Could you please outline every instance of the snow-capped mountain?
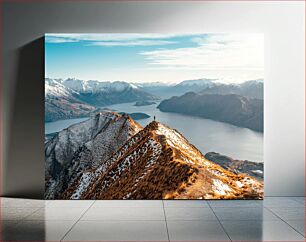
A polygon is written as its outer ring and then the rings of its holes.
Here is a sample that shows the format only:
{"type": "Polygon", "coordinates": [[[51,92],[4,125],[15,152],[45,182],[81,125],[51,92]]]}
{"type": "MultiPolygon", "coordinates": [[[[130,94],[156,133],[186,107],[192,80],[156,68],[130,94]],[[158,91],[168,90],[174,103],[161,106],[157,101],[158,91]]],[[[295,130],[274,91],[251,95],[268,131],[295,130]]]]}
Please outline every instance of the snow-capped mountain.
{"type": "Polygon", "coordinates": [[[72,94],[72,90],[66,88],[61,82],[61,80],[55,79],[46,78],[45,81],[45,96],[48,97],[53,96],[64,97],[68,97],[72,94]]]}
{"type": "Polygon", "coordinates": [[[140,130],[141,126],[134,121],[127,115],[121,115],[111,112],[102,112],[97,114],[93,117],[83,122],[71,126],[57,134],[45,144],[46,169],[46,190],[45,197],[49,199],[58,198],[59,194],[69,187],[69,184],[72,183],[79,173],[83,173],[86,169],[90,169],[94,168],[104,161],[110,158],[112,154],[122,146],[126,141],[140,130]]]}
{"type": "Polygon", "coordinates": [[[217,80],[213,79],[208,79],[204,78],[202,79],[186,80],[179,83],[168,83],[162,82],[140,83],[136,83],[134,84],[142,90],[147,92],[164,98],[168,98],[172,96],[182,95],[183,94],[190,91],[194,91],[196,92],[201,90],[207,87],[210,87],[217,84],[214,82],[217,80]]]}
{"type": "Polygon", "coordinates": [[[257,180],[249,176],[242,174],[235,174],[208,160],[177,131],[160,123],[154,121],[126,141],[124,145],[113,153],[109,158],[102,161],[94,168],[79,174],[72,184],[63,193],[60,198],[67,199],[218,199],[222,198],[233,199],[262,198],[263,194],[263,184],[257,180]]]}
{"type": "Polygon", "coordinates": [[[67,88],[68,88],[77,92],[80,92],[85,91],[86,87],[85,86],[85,82],[82,80],[80,80],[72,78],[69,78],[65,80],[61,80],[61,84],[67,88]]]}
{"type": "Polygon", "coordinates": [[[255,80],[252,80],[237,84],[223,84],[219,83],[216,85],[214,85],[204,88],[203,87],[199,93],[204,94],[223,94],[221,95],[235,94],[251,98],[262,99],[263,99],[263,90],[264,86],[263,79],[259,79],[255,80]]]}
{"type": "Polygon", "coordinates": [[[45,81],[45,122],[53,121],[55,120],[72,118],[81,117],[86,117],[96,110],[95,106],[85,103],[79,99],[79,94],[73,90],[64,86],[61,82],[63,80],[59,80],[46,78],[45,81]]]}
{"type": "Polygon", "coordinates": [[[45,78],[45,121],[54,121],[59,119],[83,117],[87,116],[97,108],[100,107],[114,104],[138,101],[148,101],[157,100],[157,97],[140,89],[136,85],[121,81],[111,82],[101,82],[92,80],[86,81],[75,79],[68,79],[64,80],[60,79],[55,79],[45,78]]]}
{"type": "Polygon", "coordinates": [[[217,79],[213,79],[203,78],[201,79],[186,80],[179,83],[164,83],[160,82],[146,83],[135,83],[139,89],[158,96],[165,98],[169,98],[173,96],[179,96],[184,94],[188,92],[193,92],[207,94],[236,94],[248,97],[254,98],[263,99],[263,79],[252,80],[248,81],[238,84],[226,84],[222,83],[217,79]]]}
{"type": "Polygon", "coordinates": [[[70,79],[63,80],[62,83],[64,86],[69,88],[80,93],[84,93],[109,92],[121,92],[128,89],[135,89],[139,88],[136,85],[128,83],[123,81],[107,82],[103,82],[95,80],[90,80],[86,81],[72,78],[68,78],[70,79]]]}
{"type": "Polygon", "coordinates": [[[200,87],[209,87],[214,85],[214,82],[218,79],[211,79],[203,78],[201,79],[187,80],[183,81],[176,85],[176,87],[184,87],[182,86],[189,87],[195,86],[200,87]]]}
{"type": "Polygon", "coordinates": [[[215,82],[217,80],[213,79],[210,79],[205,78],[201,79],[187,80],[181,82],[178,84],[172,87],[172,92],[177,93],[177,95],[181,95],[188,92],[197,92],[205,88],[208,88],[217,85],[215,82]]]}
{"type": "Polygon", "coordinates": [[[171,83],[159,82],[148,82],[144,83],[134,83],[132,84],[140,88],[151,87],[167,87],[176,85],[175,83],[171,83]]]}

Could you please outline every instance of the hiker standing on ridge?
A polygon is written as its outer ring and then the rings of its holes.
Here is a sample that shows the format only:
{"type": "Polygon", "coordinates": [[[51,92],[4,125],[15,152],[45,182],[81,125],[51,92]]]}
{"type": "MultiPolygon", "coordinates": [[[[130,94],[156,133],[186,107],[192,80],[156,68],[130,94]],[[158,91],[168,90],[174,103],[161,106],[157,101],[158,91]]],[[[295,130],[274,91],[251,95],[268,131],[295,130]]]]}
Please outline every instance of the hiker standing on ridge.
{"type": "Polygon", "coordinates": [[[154,122],[155,120],[155,114],[154,116],[154,122]]]}

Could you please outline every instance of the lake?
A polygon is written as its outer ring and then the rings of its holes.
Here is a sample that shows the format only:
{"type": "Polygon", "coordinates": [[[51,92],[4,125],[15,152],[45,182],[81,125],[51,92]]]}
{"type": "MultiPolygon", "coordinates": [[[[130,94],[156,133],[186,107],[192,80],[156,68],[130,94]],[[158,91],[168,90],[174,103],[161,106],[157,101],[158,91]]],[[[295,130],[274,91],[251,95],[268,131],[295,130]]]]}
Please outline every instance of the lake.
{"type": "Polygon", "coordinates": [[[88,117],[86,118],[82,118],[70,119],[54,121],[55,122],[49,122],[45,123],[45,134],[49,134],[60,131],[70,126],[70,125],[78,123],[84,121],[88,119],[88,117]]]}
{"type": "MultiPolygon", "coordinates": [[[[249,129],[237,127],[229,124],[202,118],[172,113],[162,112],[156,108],[158,104],[147,106],[141,106],[135,107],[134,103],[126,103],[107,106],[109,108],[119,112],[125,112],[129,113],[138,112],[142,112],[151,116],[151,118],[136,121],[143,126],[144,126],[151,122],[155,116],[156,120],[178,130],[181,133],[196,147],[204,154],[213,151],[225,155],[227,155],[235,159],[248,160],[252,161],[263,162],[263,133],[253,131],[249,129]]],[[[73,124],[86,120],[86,118],[79,119],[73,119],[56,121],[56,122],[45,123],[45,134],[57,132],[73,124]]]]}

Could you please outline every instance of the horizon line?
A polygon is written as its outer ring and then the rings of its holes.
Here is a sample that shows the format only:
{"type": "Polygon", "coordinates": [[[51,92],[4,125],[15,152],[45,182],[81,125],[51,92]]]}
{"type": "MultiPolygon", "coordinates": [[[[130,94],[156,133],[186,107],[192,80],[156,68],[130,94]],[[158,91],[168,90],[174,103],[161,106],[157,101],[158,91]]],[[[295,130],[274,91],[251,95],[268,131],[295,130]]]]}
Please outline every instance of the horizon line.
{"type": "Polygon", "coordinates": [[[207,77],[190,79],[185,79],[178,81],[171,82],[167,81],[152,81],[148,82],[144,81],[144,82],[133,81],[129,81],[120,79],[116,80],[109,80],[89,79],[82,79],[74,77],[60,78],[62,77],[56,78],[58,77],[44,77],[45,79],[62,80],[66,80],[71,79],[83,81],[87,82],[90,81],[107,82],[113,83],[114,82],[136,83],[141,84],[150,83],[177,84],[178,84],[185,81],[208,80],[214,82],[219,82],[225,84],[237,84],[246,82],[251,81],[260,81],[264,82],[264,77],[254,78],[249,79],[245,79],[242,81],[237,83],[235,82],[225,82],[223,81],[227,79],[213,78],[205,78],[207,77]]]}

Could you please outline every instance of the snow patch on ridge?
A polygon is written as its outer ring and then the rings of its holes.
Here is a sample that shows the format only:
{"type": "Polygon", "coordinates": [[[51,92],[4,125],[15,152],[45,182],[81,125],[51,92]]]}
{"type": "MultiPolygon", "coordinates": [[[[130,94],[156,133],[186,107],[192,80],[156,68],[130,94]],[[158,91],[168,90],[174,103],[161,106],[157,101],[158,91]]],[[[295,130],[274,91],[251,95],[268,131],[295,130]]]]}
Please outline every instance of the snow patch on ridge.
{"type": "Polygon", "coordinates": [[[92,181],[93,180],[90,172],[86,172],[84,173],[83,173],[81,178],[80,181],[79,185],[73,194],[72,193],[71,199],[79,199],[84,191],[88,188],[89,185],[92,181]]]}
{"type": "MultiPolygon", "coordinates": [[[[133,186],[133,188],[137,187],[138,183],[147,175],[150,169],[149,169],[157,160],[160,156],[162,152],[162,147],[159,143],[152,139],[148,139],[150,140],[148,142],[151,147],[153,147],[153,153],[150,159],[149,158],[145,167],[146,169],[141,176],[137,178],[133,186]]],[[[128,198],[134,193],[132,192],[128,194],[127,193],[126,198],[128,198]]]]}
{"type": "Polygon", "coordinates": [[[227,192],[232,192],[233,190],[226,184],[219,180],[215,179],[213,179],[212,190],[216,193],[220,195],[226,195],[227,192]]]}
{"type": "Polygon", "coordinates": [[[159,123],[158,124],[158,128],[155,132],[159,135],[164,135],[166,138],[167,143],[172,147],[177,149],[187,154],[187,157],[191,158],[189,160],[188,158],[188,163],[198,163],[204,165],[205,165],[205,160],[201,158],[200,160],[199,157],[199,152],[196,151],[182,135],[178,132],[159,123]]]}

